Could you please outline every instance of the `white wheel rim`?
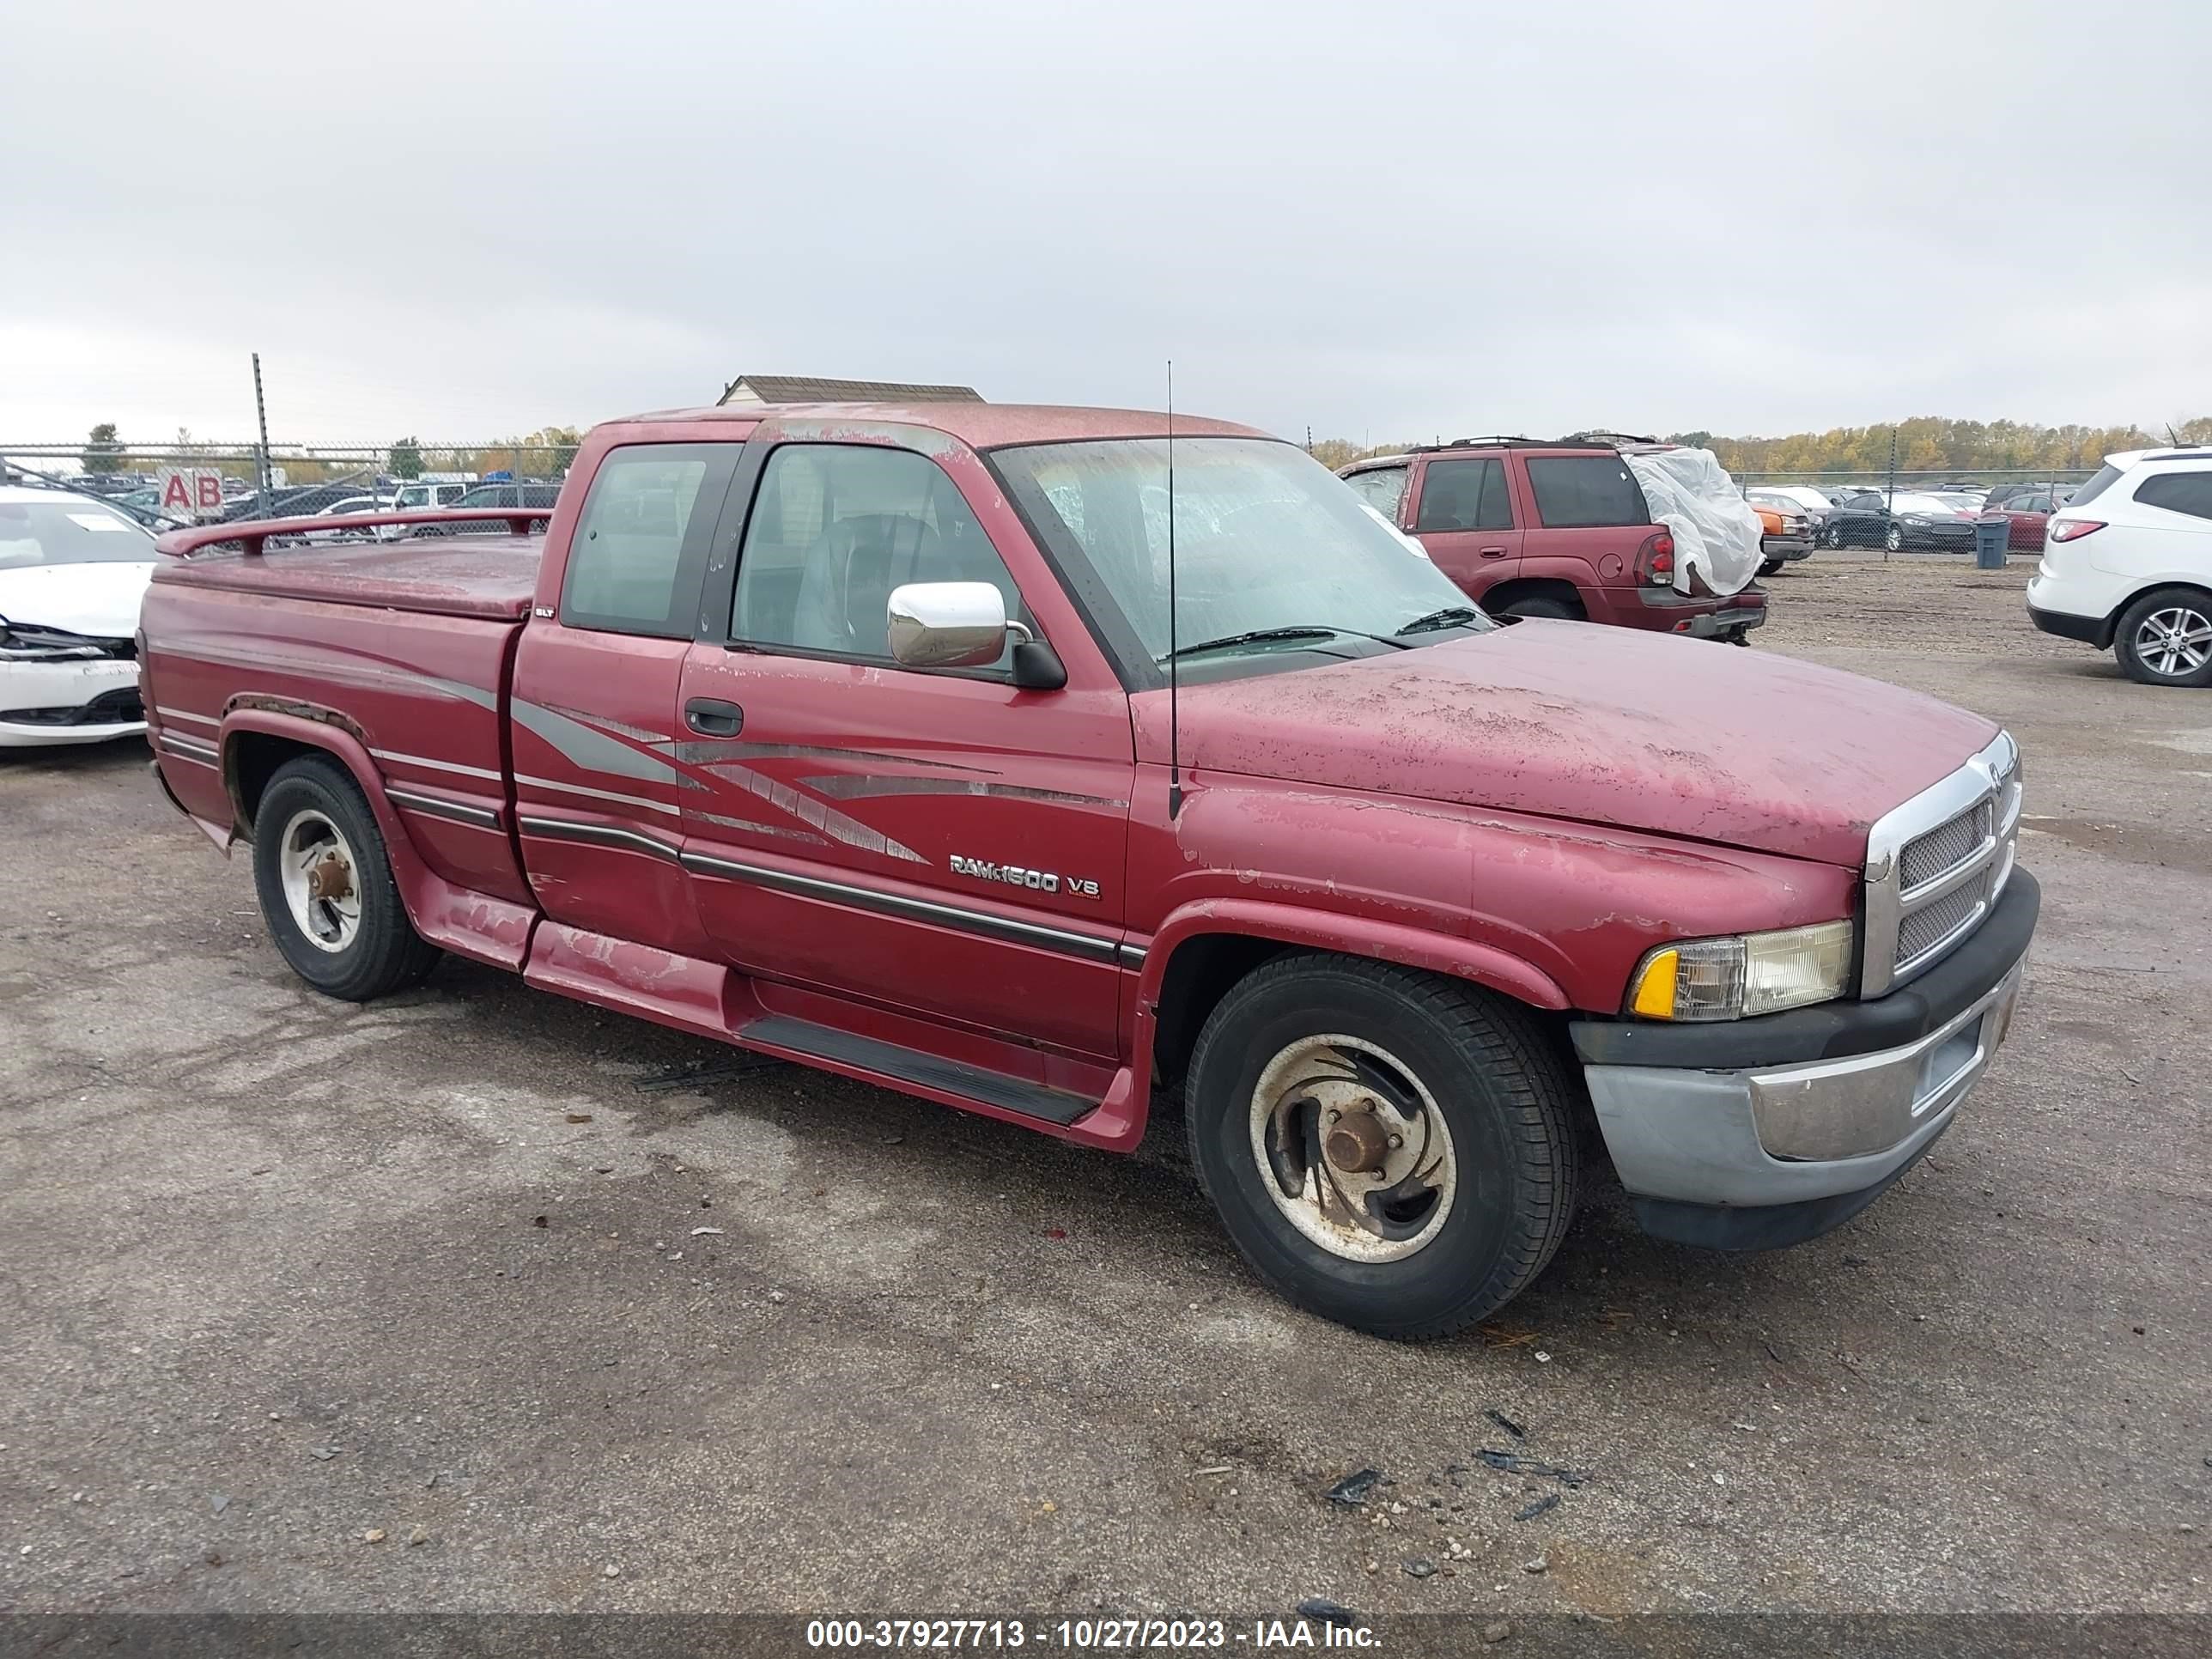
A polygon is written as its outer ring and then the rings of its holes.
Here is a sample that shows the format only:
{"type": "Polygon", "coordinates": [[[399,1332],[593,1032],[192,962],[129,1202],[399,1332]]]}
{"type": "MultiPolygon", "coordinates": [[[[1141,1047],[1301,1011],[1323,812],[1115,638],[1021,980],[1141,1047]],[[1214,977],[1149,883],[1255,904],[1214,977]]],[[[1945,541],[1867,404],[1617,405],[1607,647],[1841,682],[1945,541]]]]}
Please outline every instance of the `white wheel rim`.
{"type": "Polygon", "coordinates": [[[1458,1187],[1455,1155],[1449,1129],[1431,1093],[1412,1070],[1377,1044],[1341,1034],[1300,1039],[1280,1050],[1262,1070],[1251,1094],[1249,1139],[1259,1180],[1277,1208],[1304,1237],[1335,1256],[1361,1262],[1391,1262],[1413,1255],[1433,1240],[1452,1213],[1458,1187]],[[1358,1156],[1339,1155],[1347,1145],[1358,1156]]]}
{"type": "Polygon", "coordinates": [[[2139,625],[2133,641],[2136,654],[2154,673],[2173,678],[2195,672],[2212,659],[2212,618],[2188,605],[2176,605],[2154,611],[2139,625]]]}
{"type": "Polygon", "coordinates": [[[357,936],[361,923],[358,863],[351,847],[336,824],[321,811],[308,808],[295,814],[285,825],[278,841],[276,857],[279,877],[289,913],[301,936],[317,949],[334,955],[347,949],[357,936]]]}

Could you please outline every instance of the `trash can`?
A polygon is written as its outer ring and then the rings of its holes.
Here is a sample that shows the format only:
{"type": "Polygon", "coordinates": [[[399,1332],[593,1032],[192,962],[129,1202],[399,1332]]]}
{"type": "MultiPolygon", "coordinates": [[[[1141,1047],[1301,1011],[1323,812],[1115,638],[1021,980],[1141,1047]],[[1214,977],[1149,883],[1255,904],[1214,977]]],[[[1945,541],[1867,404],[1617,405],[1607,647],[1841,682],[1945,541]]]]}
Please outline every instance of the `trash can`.
{"type": "Polygon", "coordinates": [[[2011,525],[2009,518],[2001,514],[1980,517],[1976,523],[1975,550],[1977,567],[1986,569],[2005,568],[2011,525]]]}

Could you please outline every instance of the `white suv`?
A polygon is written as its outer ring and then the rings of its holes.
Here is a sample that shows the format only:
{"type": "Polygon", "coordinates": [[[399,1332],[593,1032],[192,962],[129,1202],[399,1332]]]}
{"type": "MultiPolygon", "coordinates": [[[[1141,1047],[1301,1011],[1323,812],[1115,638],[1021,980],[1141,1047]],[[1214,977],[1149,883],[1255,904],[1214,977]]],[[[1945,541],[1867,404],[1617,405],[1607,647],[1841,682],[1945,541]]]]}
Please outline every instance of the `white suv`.
{"type": "Polygon", "coordinates": [[[2212,685],[2212,445],[2118,453],[2049,519],[2041,565],[2026,591],[2030,617],[2040,630],[2114,651],[2120,666],[2132,678],[2146,684],[2196,687],[2212,685]]]}

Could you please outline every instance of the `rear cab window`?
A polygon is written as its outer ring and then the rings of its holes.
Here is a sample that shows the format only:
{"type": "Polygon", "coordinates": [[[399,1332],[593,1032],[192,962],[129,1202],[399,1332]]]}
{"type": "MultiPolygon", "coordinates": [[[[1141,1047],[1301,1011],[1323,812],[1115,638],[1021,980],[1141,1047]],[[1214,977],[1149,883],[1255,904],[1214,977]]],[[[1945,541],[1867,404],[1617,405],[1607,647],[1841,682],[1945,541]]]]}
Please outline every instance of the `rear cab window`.
{"type": "Polygon", "coordinates": [[[1531,456],[1525,462],[1540,523],[1548,528],[1641,526],[1650,522],[1650,511],[1641,489],[1625,461],[1617,455],[1531,456]]]}
{"type": "Polygon", "coordinates": [[[743,445],[702,442],[619,447],[607,453],[593,477],[571,541],[562,580],[561,621],[567,627],[677,638],[690,637],[701,579],[719,514],[743,445]]]}

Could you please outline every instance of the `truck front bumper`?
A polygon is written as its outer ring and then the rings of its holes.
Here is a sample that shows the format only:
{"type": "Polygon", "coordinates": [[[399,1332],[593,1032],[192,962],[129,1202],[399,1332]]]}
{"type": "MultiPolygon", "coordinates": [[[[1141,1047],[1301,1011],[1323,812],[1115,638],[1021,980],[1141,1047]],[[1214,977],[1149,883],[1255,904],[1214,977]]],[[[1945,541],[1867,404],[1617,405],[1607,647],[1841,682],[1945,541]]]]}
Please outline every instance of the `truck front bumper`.
{"type": "Polygon", "coordinates": [[[1707,1026],[1582,1020],[1571,1028],[1608,1151],[1645,1231],[1674,1241],[1723,1249],[1770,1249],[1829,1231],[1870,1204],[1944,1133],[2009,1030],[2024,978],[2026,952],[2040,903],[2034,878],[2016,870],[1994,913],[1953,955],[1900,990],[1870,1002],[1836,1002],[1778,1015],[1707,1026]]]}

